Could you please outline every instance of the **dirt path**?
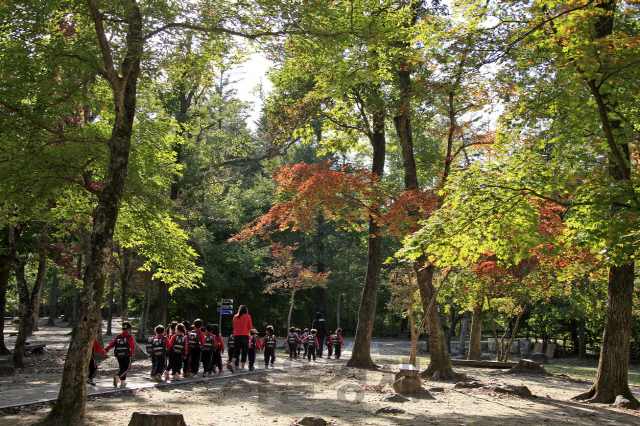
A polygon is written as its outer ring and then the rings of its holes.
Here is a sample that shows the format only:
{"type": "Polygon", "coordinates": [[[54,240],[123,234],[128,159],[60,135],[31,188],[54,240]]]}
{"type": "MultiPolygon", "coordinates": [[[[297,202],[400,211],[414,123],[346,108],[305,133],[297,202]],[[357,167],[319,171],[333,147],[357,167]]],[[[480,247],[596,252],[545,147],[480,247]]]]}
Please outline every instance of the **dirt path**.
{"type": "MultiPolygon", "coordinates": [[[[326,362],[306,364],[300,367],[216,380],[182,383],[178,386],[153,387],[88,397],[86,422],[93,425],[127,425],[133,412],[153,410],[181,412],[188,425],[290,425],[306,416],[319,416],[338,425],[489,425],[515,425],[522,426],[545,425],[640,425],[640,414],[636,411],[623,410],[604,405],[592,405],[570,401],[570,397],[588,389],[588,382],[555,375],[538,376],[505,374],[501,371],[465,368],[456,369],[487,385],[496,384],[526,385],[536,397],[526,398],[508,396],[481,389],[455,389],[452,381],[423,381],[423,388],[442,387],[443,391],[433,392],[433,399],[426,393],[411,396],[409,402],[401,403],[384,402],[379,399],[392,391],[391,384],[396,364],[407,356],[407,343],[390,340],[375,340],[372,349],[381,368],[377,370],[352,369],[340,364],[326,362]],[[376,414],[377,409],[390,406],[405,411],[398,414],[376,414]]],[[[61,369],[45,360],[45,356],[29,356],[27,369],[18,376],[0,378],[2,390],[12,387],[28,387],[58,379],[61,369]]],[[[39,404],[26,407],[1,410],[2,423],[8,425],[30,425],[47,414],[51,404],[39,404]]],[[[103,364],[100,377],[108,377],[112,371],[107,359],[103,364]]],[[[140,376],[147,374],[148,366],[139,361],[140,376]]],[[[423,357],[420,361],[426,365],[427,359],[423,357]]],[[[61,359],[63,351],[55,355],[61,359]]],[[[638,387],[633,390],[639,397],[638,387]]]]}

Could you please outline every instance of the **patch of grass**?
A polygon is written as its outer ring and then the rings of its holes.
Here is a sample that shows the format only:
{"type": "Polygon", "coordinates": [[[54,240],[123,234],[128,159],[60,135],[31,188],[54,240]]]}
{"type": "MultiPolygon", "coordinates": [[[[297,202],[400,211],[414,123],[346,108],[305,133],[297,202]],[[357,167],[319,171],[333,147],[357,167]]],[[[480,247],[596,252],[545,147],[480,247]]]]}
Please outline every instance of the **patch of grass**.
{"type": "MultiPolygon", "coordinates": [[[[550,365],[544,365],[545,370],[551,373],[558,374],[565,374],[570,377],[588,380],[595,380],[597,373],[597,367],[582,367],[572,366],[550,365]]],[[[631,385],[640,386],[640,369],[636,368],[630,368],[628,376],[629,384],[631,385]]]]}

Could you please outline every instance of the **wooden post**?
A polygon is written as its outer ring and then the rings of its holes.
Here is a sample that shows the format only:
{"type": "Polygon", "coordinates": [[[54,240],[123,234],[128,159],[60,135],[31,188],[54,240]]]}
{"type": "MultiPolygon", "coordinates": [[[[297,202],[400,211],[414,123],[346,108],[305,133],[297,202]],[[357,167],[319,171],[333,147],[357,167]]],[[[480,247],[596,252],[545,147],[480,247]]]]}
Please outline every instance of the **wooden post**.
{"type": "Polygon", "coordinates": [[[153,412],[149,411],[147,412],[134,412],[130,421],[129,426],[186,426],[182,413],[162,411],[153,412]]]}

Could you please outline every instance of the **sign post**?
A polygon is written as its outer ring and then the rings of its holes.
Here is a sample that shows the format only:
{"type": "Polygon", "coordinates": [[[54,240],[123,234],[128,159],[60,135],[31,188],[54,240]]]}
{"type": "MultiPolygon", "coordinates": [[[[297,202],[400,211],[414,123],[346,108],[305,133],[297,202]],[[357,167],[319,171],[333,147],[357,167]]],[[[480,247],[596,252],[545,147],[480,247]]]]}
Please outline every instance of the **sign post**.
{"type": "Polygon", "coordinates": [[[233,310],[232,312],[233,306],[233,299],[226,299],[222,298],[218,304],[218,312],[220,313],[219,324],[221,333],[222,331],[222,322],[223,314],[228,315],[233,315],[233,310]]]}

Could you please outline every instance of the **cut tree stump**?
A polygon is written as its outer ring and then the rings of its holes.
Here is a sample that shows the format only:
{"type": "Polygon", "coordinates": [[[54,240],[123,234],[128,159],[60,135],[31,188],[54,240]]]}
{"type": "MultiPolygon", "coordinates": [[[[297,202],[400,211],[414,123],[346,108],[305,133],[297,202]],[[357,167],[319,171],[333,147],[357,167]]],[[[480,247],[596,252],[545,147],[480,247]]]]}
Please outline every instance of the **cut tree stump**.
{"type": "Polygon", "coordinates": [[[129,426],[187,426],[181,413],[162,411],[148,411],[146,412],[134,412],[130,421],[129,426]]]}

